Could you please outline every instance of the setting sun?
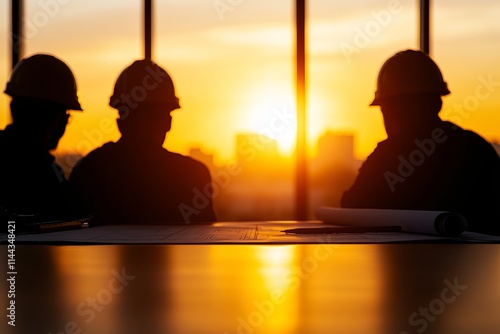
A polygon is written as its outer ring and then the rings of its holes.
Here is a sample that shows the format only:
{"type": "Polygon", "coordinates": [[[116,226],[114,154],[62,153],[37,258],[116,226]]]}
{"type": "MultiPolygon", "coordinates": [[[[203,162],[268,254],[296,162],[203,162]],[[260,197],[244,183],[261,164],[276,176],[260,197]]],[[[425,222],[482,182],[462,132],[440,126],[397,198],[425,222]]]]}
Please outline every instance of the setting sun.
{"type": "Polygon", "coordinates": [[[249,106],[245,118],[248,120],[244,123],[248,126],[244,130],[260,134],[276,140],[281,151],[287,155],[291,153],[295,144],[296,132],[296,114],[293,93],[290,86],[285,83],[280,86],[274,86],[267,89],[264,87],[260,87],[260,91],[253,95],[255,102],[249,106]]]}
{"type": "MultiPolygon", "coordinates": [[[[255,101],[248,106],[247,111],[245,115],[242,130],[260,134],[276,140],[280,149],[281,153],[287,156],[291,155],[294,151],[296,143],[296,109],[294,89],[289,83],[284,82],[280,85],[271,86],[267,89],[264,87],[259,87],[260,90],[254,93],[255,101]]],[[[307,113],[306,117],[308,137],[311,143],[312,143],[324,132],[330,127],[339,129],[343,129],[347,126],[342,121],[342,110],[339,105],[336,95],[328,92],[328,87],[318,87],[318,89],[310,89],[307,93],[307,113]]]]}
{"type": "MultiPolygon", "coordinates": [[[[281,172],[273,176],[277,199],[290,198],[293,193],[291,157],[296,145],[295,29],[293,2],[256,0],[242,3],[221,14],[205,3],[174,0],[170,2],[156,1],[153,29],[152,59],[171,75],[181,108],[173,113],[172,129],[166,136],[164,147],[170,151],[192,156],[207,163],[213,173],[240,158],[247,168],[240,174],[246,176],[258,161],[263,161],[262,170],[269,174],[271,167],[281,172]],[[258,160],[259,142],[256,148],[245,142],[241,153],[237,138],[251,138],[261,135],[275,140],[266,148],[279,158],[258,160]],[[287,165],[282,168],[273,162],[281,160],[287,165]]],[[[387,3],[359,3],[310,1],[307,12],[306,43],[306,107],[307,155],[312,179],[322,170],[313,163],[337,157],[345,162],[356,172],[360,164],[386,136],[380,109],[369,105],[374,96],[378,71],[386,58],[398,50],[418,48],[417,9],[413,2],[401,1],[397,11],[380,23],[380,13],[387,12],[387,3]],[[327,152],[320,152],[318,139],[326,136],[327,152]]],[[[69,173],[77,160],[106,143],[120,138],[116,120],[118,113],[108,105],[115,81],[122,70],[143,55],[141,1],[90,1],[62,3],[55,15],[42,26],[35,20],[45,13],[42,4],[27,1],[25,11],[29,39],[25,41],[24,56],[40,53],[56,54],[74,70],[83,113],[75,113],[56,149],[52,152],[69,173]]],[[[473,130],[490,142],[499,141],[499,67],[495,66],[499,45],[490,37],[500,30],[497,5],[481,0],[478,4],[464,4],[451,10],[446,1],[434,4],[431,54],[439,65],[452,93],[443,99],[442,119],[456,122],[463,128],[473,130]],[[484,79],[492,84],[486,87],[480,86],[484,79]],[[478,88],[482,94],[480,99],[475,96],[478,88]]],[[[262,201],[262,193],[255,191],[255,205],[269,205],[268,216],[292,211],[288,203],[280,208],[270,200],[262,201]]],[[[0,39],[9,39],[8,1],[0,4],[0,39]]],[[[248,197],[249,188],[234,175],[226,191],[233,196],[248,197]]],[[[10,121],[8,96],[3,93],[0,97],[0,127],[4,128],[10,121]]],[[[0,58],[0,79],[6,84],[10,71],[9,55],[5,51],[0,58]]],[[[234,217],[252,217],[259,210],[249,205],[234,213],[234,217]]],[[[344,175],[332,191],[340,195],[353,176],[344,175]]],[[[269,183],[259,175],[263,190],[269,192],[269,183]]],[[[332,204],[338,202],[339,195],[331,195],[332,204]]],[[[256,189],[258,181],[250,184],[256,189]]],[[[228,205],[225,212],[233,212],[228,205]]]]}
{"type": "Polygon", "coordinates": [[[500,64],[500,0],[337,0],[0,0],[0,179],[0,215],[5,229],[0,233],[0,252],[8,278],[0,283],[0,306],[5,314],[0,333],[37,333],[316,334],[337,333],[500,333],[500,64]]]}

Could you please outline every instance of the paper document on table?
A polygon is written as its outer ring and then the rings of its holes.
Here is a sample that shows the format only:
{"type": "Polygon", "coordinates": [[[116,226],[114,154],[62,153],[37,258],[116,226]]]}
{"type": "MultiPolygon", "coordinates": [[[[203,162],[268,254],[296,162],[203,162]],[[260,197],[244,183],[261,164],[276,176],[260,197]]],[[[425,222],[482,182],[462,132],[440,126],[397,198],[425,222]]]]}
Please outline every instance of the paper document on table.
{"type": "MultiPolygon", "coordinates": [[[[500,243],[500,236],[491,236],[468,232],[464,232],[458,237],[446,237],[435,235],[398,232],[339,233],[331,233],[325,234],[321,232],[327,225],[322,222],[262,222],[224,222],[216,223],[210,226],[198,225],[157,226],[121,225],[100,226],[75,230],[71,230],[48,233],[22,234],[16,235],[16,244],[166,244],[307,244],[357,244],[421,242],[443,242],[500,243]],[[284,233],[285,229],[318,229],[318,234],[310,233],[306,234],[284,233]]],[[[6,244],[8,239],[6,234],[0,236],[0,244],[6,244]]]]}
{"type": "Polygon", "coordinates": [[[462,216],[455,213],[444,211],[428,211],[406,210],[370,209],[352,209],[325,207],[321,207],[316,210],[316,218],[330,224],[345,226],[400,226],[402,232],[447,236],[457,236],[464,232],[467,228],[467,220],[462,216]]]}
{"type": "MultiPolygon", "coordinates": [[[[16,243],[81,244],[296,244],[329,243],[339,244],[344,243],[376,243],[399,242],[436,242],[441,241],[446,242],[452,239],[433,235],[413,234],[397,232],[355,233],[331,233],[327,234],[321,233],[322,228],[328,227],[324,222],[264,222],[259,222],[221,222],[210,225],[166,225],[162,226],[118,225],[110,225],[86,228],[78,230],[61,231],[49,233],[24,234],[16,235],[16,243]],[[285,233],[284,230],[304,228],[318,230],[317,234],[305,234],[285,233]]],[[[0,236],[0,243],[7,241],[7,236],[0,236]]]]}

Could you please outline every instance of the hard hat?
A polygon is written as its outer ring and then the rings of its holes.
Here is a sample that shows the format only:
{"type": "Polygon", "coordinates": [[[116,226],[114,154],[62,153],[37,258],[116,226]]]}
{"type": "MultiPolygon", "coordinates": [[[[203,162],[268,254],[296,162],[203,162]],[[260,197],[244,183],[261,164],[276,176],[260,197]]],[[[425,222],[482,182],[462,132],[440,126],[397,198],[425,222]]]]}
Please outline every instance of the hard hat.
{"type": "Polygon", "coordinates": [[[434,61],[425,53],[421,51],[410,50],[406,50],[397,53],[386,61],[383,65],[379,73],[377,81],[377,89],[374,99],[370,106],[379,105],[383,99],[394,96],[424,93],[435,93],[441,96],[449,94],[447,83],[444,81],[440,70],[434,61]]]}
{"type": "Polygon", "coordinates": [[[179,100],[176,96],[173,81],[167,72],[153,61],[144,59],[135,61],[121,72],[116,81],[109,105],[114,108],[118,109],[120,105],[127,104],[133,105],[137,103],[155,103],[164,104],[172,108],[171,110],[180,108],[179,100]]]}
{"type": "Polygon", "coordinates": [[[15,66],[12,71],[4,92],[12,97],[23,97],[39,99],[62,104],[72,110],[82,110],[81,106],[78,100],[76,81],[71,69],[61,60],[53,56],[45,54],[36,54],[19,61],[15,66]]]}

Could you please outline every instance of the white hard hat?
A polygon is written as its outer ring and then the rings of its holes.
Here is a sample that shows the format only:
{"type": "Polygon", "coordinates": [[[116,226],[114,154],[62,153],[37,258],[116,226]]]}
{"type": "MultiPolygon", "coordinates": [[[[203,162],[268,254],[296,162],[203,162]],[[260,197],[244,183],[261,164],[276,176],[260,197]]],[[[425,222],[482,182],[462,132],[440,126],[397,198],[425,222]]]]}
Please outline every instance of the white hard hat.
{"type": "Polygon", "coordinates": [[[23,97],[39,99],[65,105],[67,109],[76,110],[82,110],[81,106],[78,100],[76,81],[71,69],[61,60],[53,56],[45,54],[36,54],[20,60],[13,69],[4,92],[13,97],[23,97]]]}
{"type": "Polygon", "coordinates": [[[370,105],[379,105],[386,98],[403,95],[426,93],[435,93],[441,96],[449,94],[447,83],[444,81],[440,70],[434,61],[425,53],[421,51],[411,50],[406,50],[397,53],[386,61],[379,72],[377,83],[377,89],[374,100],[370,105]]]}

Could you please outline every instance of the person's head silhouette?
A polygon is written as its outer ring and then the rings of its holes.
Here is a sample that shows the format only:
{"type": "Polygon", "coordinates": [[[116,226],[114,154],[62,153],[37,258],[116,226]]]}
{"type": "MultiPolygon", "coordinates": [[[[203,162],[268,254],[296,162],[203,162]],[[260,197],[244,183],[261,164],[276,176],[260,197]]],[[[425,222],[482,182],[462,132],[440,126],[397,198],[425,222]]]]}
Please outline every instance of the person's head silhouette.
{"type": "Polygon", "coordinates": [[[386,61],[379,72],[377,83],[377,90],[371,106],[380,106],[383,115],[385,128],[389,137],[396,136],[410,132],[435,120],[442,106],[441,97],[450,93],[439,68],[433,60],[423,51],[406,50],[397,53],[386,61]]]}
{"type": "Polygon", "coordinates": [[[13,69],[5,89],[5,93],[12,97],[11,105],[12,125],[20,138],[38,149],[47,151],[56,148],[59,141],[65,131],[69,115],[67,110],[83,110],[78,100],[76,81],[71,69],[61,60],[53,56],[45,54],[35,54],[20,61],[13,69]]]}
{"type": "Polygon", "coordinates": [[[113,93],[110,99],[110,106],[118,110],[119,116],[117,123],[123,140],[133,143],[148,146],[162,146],[166,133],[170,130],[172,120],[171,111],[180,108],[179,100],[176,96],[172,79],[166,71],[151,60],[137,60],[122,71],[116,81],[113,93]]]}

